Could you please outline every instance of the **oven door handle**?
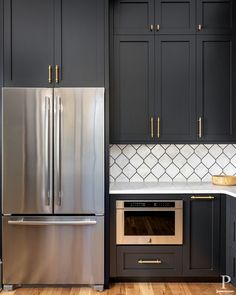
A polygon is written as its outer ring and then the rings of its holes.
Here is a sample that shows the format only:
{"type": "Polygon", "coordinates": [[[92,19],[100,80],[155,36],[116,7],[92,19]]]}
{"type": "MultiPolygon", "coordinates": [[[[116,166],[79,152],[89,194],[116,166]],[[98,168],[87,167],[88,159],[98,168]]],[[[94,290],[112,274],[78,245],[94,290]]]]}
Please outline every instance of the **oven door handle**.
{"type": "Polygon", "coordinates": [[[162,264],[162,261],[158,259],[154,260],[147,260],[139,259],[138,262],[140,264],[162,264]]]}

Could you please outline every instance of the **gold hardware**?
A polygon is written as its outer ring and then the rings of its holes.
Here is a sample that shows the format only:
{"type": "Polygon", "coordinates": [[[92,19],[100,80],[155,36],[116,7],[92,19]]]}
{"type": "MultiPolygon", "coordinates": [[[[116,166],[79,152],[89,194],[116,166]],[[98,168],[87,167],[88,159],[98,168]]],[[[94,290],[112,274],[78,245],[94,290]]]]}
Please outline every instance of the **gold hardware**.
{"type": "Polygon", "coordinates": [[[59,67],[60,66],[56,65],[56,70],[55,68],[56,74],[56,78],[55,79],[56,83],[59,83],[59,67]]]}
{"type": "Polygon", "coordinates": [[[160,29],[160,25],[158,23],[156,26],[156,31],[158,32],[160,29]]]}
{"type": "Polygon", "coordinates": [[[152,116],[150,121],[151,127],[151,138],[154,138],[154,120],[152,116]]]}
{"type": "Polygon", "coordinates": [[[202,25],[200,23],[198,26],[198,30],[199,32],[202,31],[202,25]]]}
{"type": "Polygon", "coordinates": [[[50,64],[48,67],[48,81],[51,85],[52,81],[52,67],[50,64]]]}
{"type": "Polygon", "coordinates": [[[147,260],[139,259],[138,262],[140,264],[162,264],[162,261],[158,259],[154,260],[147,260]]]}
{"type": "Polygon", "coordinates": [[[150,26],[150,31],[153,31],[154,27],[154,25],[152,23],[150,26]]]}
{"type": "Polygon", "coordinates": [[[202,117],[199,117],[198,122],[198,137],[201,138],[202,138],[202,117]]]}
{"type": "Polygon", "coordinates": [[[191,196],[191,199],[199,199],[208,200],[212,200],[216,198],[213,196],[191,196]]]}
{"type": "Polygon", "coordinates": [[[160,117],[158,117],[157,120],[157,138],[160,138],[160,117]]]}

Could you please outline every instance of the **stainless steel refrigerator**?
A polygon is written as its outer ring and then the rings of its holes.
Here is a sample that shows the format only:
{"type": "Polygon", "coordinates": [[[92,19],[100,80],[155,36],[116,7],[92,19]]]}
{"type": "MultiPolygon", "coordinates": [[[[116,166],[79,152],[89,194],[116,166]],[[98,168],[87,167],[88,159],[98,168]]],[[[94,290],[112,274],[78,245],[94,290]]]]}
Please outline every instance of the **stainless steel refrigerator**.
{"type": "Polygon", "coordinates": [[[104,281],[104,88],[3,88],[2,117],[2,192],[3,228],[3,282],[5,289],[11,289],[14,285],[29,284],[86,284],[93,285],[98,289],[102,289],[104,281]]]}

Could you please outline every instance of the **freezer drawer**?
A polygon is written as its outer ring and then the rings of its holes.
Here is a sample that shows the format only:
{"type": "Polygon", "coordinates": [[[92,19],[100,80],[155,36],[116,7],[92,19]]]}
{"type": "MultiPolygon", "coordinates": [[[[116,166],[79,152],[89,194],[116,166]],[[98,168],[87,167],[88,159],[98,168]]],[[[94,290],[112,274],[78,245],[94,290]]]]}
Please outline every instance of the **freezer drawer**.
{"type": "Polygon", "coordinates": [[[19,216],[15,217],[3,217],[3,284],[81,284],[98,285],[103,284],[104,278],[104,216],[62,217],[32,217],[19,216]]]}

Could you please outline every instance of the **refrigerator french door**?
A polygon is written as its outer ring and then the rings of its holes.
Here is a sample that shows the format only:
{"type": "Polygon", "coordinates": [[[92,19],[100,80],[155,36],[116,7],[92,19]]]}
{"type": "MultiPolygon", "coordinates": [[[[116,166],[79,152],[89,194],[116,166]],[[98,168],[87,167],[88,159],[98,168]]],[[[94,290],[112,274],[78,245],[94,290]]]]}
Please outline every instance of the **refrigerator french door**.
{"type": "Polygon", "coordinates": [[[104,174],[104,88],[3,88],[2,155],[2,192],[3,230],[3,284],[7,285],[22,284],[84,284],[103,285],[103,256],[104,174]],[[17,261],[21,264],[20,271],[17,261]],[[36,243],[37,247],[31,246],[36,243]]]}

